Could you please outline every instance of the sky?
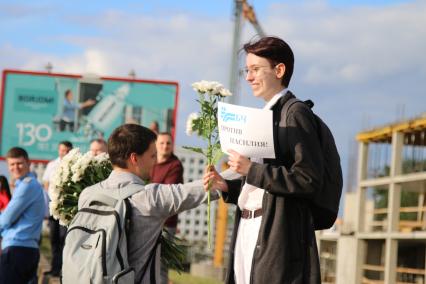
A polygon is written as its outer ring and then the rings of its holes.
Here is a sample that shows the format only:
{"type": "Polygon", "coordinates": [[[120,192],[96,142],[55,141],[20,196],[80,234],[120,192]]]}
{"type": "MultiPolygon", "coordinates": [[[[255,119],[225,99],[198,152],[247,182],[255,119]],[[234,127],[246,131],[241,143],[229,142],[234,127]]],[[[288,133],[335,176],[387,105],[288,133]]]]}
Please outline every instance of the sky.
{"type": "MultiPolygon", "coordinates": [[[[50,0],[28,1],[10,1],[0,0],[0,69],[14,69],[43,71],[48,61],[52,63],[54,72],[78,74],[94,73],[103,76],[125,77],[134,69],[137,78],[177,81],[180,85],[180,99],[178,113],[176,145],[199,145],[201,140],[185,135],[185,122],[188,114],[197,110],[195,101],[196,95],[190,86],[192,82],[203,80],[216,80],[228,87],[233,33],[233,0],[200,1],[191,0],[173,1],[56,1],[50,0]]],[[[314,110],[329,126],[333,132],[341,157],[345,177],[348,173],[348,158],[351,152],[356,151],[354,144],[355,135],[362,130],[396,121],[400,119],[414,117],[426,112],[426,16],[426,1],[363,1],[315,1],[291,1],[251,0],[261,26],[267,34],[281,37],[289,43],[295,53],[295,69],[289,89],[301,99],[312,99],[315,104],[314,110]]],[[[263,107],[264,102],[253,97],[246,84],[242,82],[242,93],[237,99],[238,104],[254,107],[263,107]]],[[[255,30],[246,22],[243,27],[242,44],[255,37],[255,30]]]]}

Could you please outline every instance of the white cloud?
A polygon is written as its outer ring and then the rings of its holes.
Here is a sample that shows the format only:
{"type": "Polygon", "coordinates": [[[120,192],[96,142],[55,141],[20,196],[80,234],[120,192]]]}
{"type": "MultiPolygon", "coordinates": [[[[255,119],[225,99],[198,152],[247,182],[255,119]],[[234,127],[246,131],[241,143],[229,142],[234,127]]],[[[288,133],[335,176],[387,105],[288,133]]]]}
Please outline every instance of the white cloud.
{"type": "MultiPolygon", "coordinates": [[[[272,4],[264,15],[258,15],[264,30],[269,34],[283,37],[292,45],[296,58],[296,64],[291,89],[303,99],[312,98],[316,104],[315,109],[330,125],[334,132],[340,149],[345,152],[348,141],[359,131],[364,117],[369,116],[373,125],[394,121],[397,106],[404,105],[408,117],[425,111],[426,99],[426,58],[424,54],[426,47],[426,1],[416,1],[395,5],[368,7],[332,7],[324,1],[294,1],[286,4],[272,4]]],[[[216,18],[182,12],[171,14],[164,13],[155,15],[130,13],[113,10],[107,10],[96,15],[71,15],[64,17],[64,21],[75,26],[89,27],[96,32],[78,34],[64,32],[51,40],[76,47],[76,51],[68,54],[58,54],[30,50],[26,47],[0,43],[0,66],[40,70],[49,61],[53,63],[55,71],[77,73],[93,72],[106,76],[126,76],[132,68],[140,78],[169,80],[179,81],[181,87],[177,127],[178,131],[177,144],[193,143],[184,134],[186,116],[195,110],[194,93],[190,87],[191,83],[202,79],[222,81],[227,86],[229,75],[233,26],[230,13],[222,18],[216,18]]],[[[241,104],[262,106],[262,102],[253,99],[244,89],[244,99],[239,100],[241,104]]],[[[244,40],[252,38],[255,30],[245,23],[244,40]]]]}

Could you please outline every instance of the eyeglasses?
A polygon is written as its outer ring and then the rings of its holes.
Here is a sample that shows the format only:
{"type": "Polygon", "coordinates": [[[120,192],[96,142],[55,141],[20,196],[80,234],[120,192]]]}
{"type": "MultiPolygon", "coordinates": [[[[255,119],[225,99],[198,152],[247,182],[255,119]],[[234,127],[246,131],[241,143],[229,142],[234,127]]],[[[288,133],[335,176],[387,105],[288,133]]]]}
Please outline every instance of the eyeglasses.
{"type": "MultiPolygon", "coordinates": [[[[270,68],[270,66],[253,66],[249,68],[244,68],[243,70],[246,76],[250,74],[251,75],[256,76],[258,73],[260,69],[265,68],[270,68]]],[[[274,69],[276,67],[275,65],[274,69]]]]}

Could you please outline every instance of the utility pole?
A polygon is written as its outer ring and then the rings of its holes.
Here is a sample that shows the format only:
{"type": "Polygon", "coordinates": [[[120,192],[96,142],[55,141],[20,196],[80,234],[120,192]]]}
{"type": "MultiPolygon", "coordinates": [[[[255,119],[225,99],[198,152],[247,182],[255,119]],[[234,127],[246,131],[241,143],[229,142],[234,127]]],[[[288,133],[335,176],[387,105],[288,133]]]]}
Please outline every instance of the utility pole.
{"type": "Polygon", "coordinates": [[[240,47],[241,37],[242,16],[243,0],[235,0],[234,15],[234,26],[233,41],[231,55],[231,63],[230,72],[229,89],[233,95],[229,97],[227,102],[232,103],[236,102],[235,96],[236,98],[237,93],[239,77],[239,70],[238,52],[240,47]]]}
{"type": "MultiPolygon", "coordinates": [[[[234,31],[232,48],[229,89],[233,95],[227,98],[226,102],[233,104],[236,104],[239,96],[239,85],[240,77],[243,73],[239,69],[239,56],[238,52],[240,48],[241,40],[241,33],[243,21],[245,19],[251,23],[259,36],[265,36],[264,32],[257,20],[253,7],[248,4],[246,0],[234,0],[235,5],[234,8],[234,31]]],[[[228,207],[226,203],[220,201],[217,209],[215,242],[214,263],[214,267],[223,267],[223,250],[225,245],[227,226],[228,207]]],[[[224,163],[223,170],[226,168],[226,163],[224,163]]]]}
{"type": "Polygon", "coordinates": [[[239,69],[239,56],[238,52],[240,48],[241,42],[241,34],[243,22],[244,19],[250,22],[255,29],[257,34],[262,37],[266,35],[265,34],[257,19],[253,6],[249,5],[246,0],[234,0],[235,5],[234,8],[234,29],[231,59],[231,61],[229,87],[230,90],[233,95],[227,98],[227,103],[235,103],[238,97],[239,89],[239,84],[241,73],[239,69]]]}

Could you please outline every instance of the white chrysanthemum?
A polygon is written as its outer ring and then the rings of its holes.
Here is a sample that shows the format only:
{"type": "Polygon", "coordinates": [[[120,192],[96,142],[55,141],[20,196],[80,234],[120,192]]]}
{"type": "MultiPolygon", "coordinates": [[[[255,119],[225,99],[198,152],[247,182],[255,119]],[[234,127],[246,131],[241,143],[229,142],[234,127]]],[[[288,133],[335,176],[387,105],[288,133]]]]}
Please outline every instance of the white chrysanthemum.
{"type": "Polygon", "coordinates": [[[232,96],[232,94],[228,89],[224,88],[222,88],[219,93],[220,93],[220,95],[224,97],[231,96],[232,96]]]}
{"type": "Polygon", "coordinates": [[[208,93],[210,95],[219,96],[223,96],[223,97],[227,96],[231,96],[232,94],[228,89],[224,88],[224,86],[220,83],[216,81],[209,81],[201,80],[203,81],[196,82],[192,84],[193,89],[198,92],[204,94],[204,93],[208,93]]]}
{"type": "Polygon", "coordinates": [[[91,151],[88,151],[77,160],[74,165],[71,166],[71,170],[72,174],[71,180],[75,183],[79,181],[83,178],[84,173],[87,168],[93,162],[95,157],[91,151]]]}
{"type": "Polygon", "coordinates": [[[54,216],[58,216],[59,214],[58,209],[57,211],[58,207],[58,200],[56,199],[54,199],[49,202],[49,207],[50,215],[54,216]]]}
{"type": "Polygon", "coordinates": [[[71,172],[70,165],[66,164],[63,164],[60,168],[59,170],[61,171],[61,184],[66,184],[69,180],[69,179],[71,172]]]}
{"type": "Polygon", "coordinates": [[[70,222],[70,221],[66,219],[63,215],[60,215],[59,218],[59,224],[63,226],[68,226],[70,222]]]}
{"type": "MultiPolygon", "coordinates": [[[[52,176],[49,182],[49,186],[51,187],[55,187],[60,186],[61,182],[62,178],[61,180],[62,172],[59,170],[55,172],[52,176]]],[[[49,190],[50,192],[50,187],[49,190]]]]}
{"type": "Polygon", "coordinates": [[[188,117],[186,124],[186,133],[188,136],[192,135],[193,131],[193,124],[194,120],[198,119],[199,117],[200,116],[196,113],[191,113],[188,117]]]}
{"type": "Polygon", "coordinates": [[[101,153],[96,156],[95,156],[94,160],[96,164],[101,164],[105,162],[109,161],[109,157],[108,153],[102,152],[104,153],[101,153]]]}
{"type": "Polygon", "coordinates": [[[222,87],[224,86],[220,83],[216,81],[211,81],[213,82],[209,82],[209,87],[208,85],[209,91],[209,93],[212,95],[218,95],[220,93],[220,89],[224,88],[222,87]]]}
{"type": "Polygon", "coordinates": [[[70,152],[65,155],[61,161],[61,164],[74,164],[82,155],[79,148],[73,148],[70,152]]]}

